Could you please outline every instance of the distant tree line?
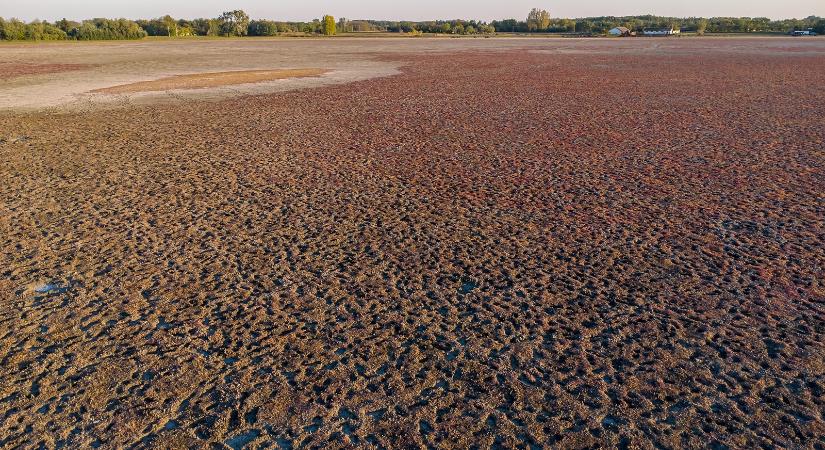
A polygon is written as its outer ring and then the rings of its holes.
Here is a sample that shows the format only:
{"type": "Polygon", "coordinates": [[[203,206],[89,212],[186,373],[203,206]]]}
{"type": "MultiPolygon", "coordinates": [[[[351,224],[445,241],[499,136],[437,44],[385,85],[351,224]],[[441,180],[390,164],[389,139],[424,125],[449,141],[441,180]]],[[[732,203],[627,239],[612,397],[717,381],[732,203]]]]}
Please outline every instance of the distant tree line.
{"type": "Polygon", "coordinates": [[[126,19],[109,19],[99,18],[78,22],[70,21],[63,19],[54,23],[49,23],[45,21],[35,21],[28,23],[15,19],[6,20],[0,17],[0,40],[64,40],[68,39],[81,40],[107,40],[140,39],[147,36],[147,32],[136,23],[126,19]]]}
{"type": "Polygon", "coordinates": [[[139,39],[149,36],[183,37],[190,36],[273,36],[286,33],[323,34],[335,34],[337,25],[333,17],[329,16],[309,22],[280,22],[265,20],[253,20],[242,10],[226,11],[216,18],[176,19],[168,15],[153,19],[143,19],[134,21],[126,19],[107,19],[99,18],[78,22],[65,19],[52,23],[37,20],[27,23],[14,18],[6,20],[0,17],[0,40],[96,40],[139,39]]]}
{"type": "Polygon", "coordinates": [[[402,21],[387,21],[365,20],[357,22],[366,24],[369,28],[368,30],[347,30],[350,31],[382,31],[408,33],[426,33],[449,34],[462,35],[485,34],[494,33],[495,31],[493,27],[484,22],[473,20],[442,20],[418,22],[402,21]]]}
{"type": "Polygon", "coordinates": [[[804,30],[811,29],[821,34],[825,34],[825,19],[815,16],[799,19],[771,20],[767,18],[750,18],[746,17],[734,18],[723,17],[705,18],[695,17],[687,18],[665,17],[649,15],[616,17],[612,16],[580,18],[576,19],[560,18],[551,18],[549,11],[533,8],[525,20],[512,19],[496,20],[489,22],[454,20],[448,21],[400,22],[367,20],[357,22],[361,29],[352,29],[338,26],[346,31],[379,31],[454,34],[501,33],[574,33],[595,35],[606,34],[608,30],[618,26],[623,26],[633,31],[640,31],[646,28],[663,28],[672,27],[700,33],[788,33],[795,30],[804,30]]]}
{"type": "Polygon", "coordinates": [[[292,33],[333,35],[339,32],[396,32],[412,34],[426,33],[460,35],[490,34],[498,32],[531,33],[573,33],[599,35],[619,25],[637,32],[645,28],[659,28],[672,27],[699,33],[786,33],[796,30],[810,29],[825,35],[825,19],[815,16],[799,19],[771,20],[767,18],[728,18],[724,17],[706,18],[679,18],[648,15],[616,17],[611,16],[571,19],[551,17],[549,11],[533,8],[524,20],[510,19],[487,22],[472,20],[441,20],[421,22],[335,19],[330,15],[310,22],[291,22],[264,20],[253,20],[242,10],[226,11],[216,18],[176,19],[168,15],[159,18],[136,20],[99,18],[77,22],[64,19],[53,23],[36,20],[27,24],[14,18],[5,20],[0,16],[0,40],[96,40],[139,39],[150,36],[184,37],[189,36],[273,36],[292,33]]]}
{"type": "Polygon", "coordinates": [[[264,35],[255,33],[263,21],[251,21],[249,16],[242,10],[225,11],[218,18],[200,18],[191,20],[181,19],[175,19],[168,15],[160,18],[145,20],[138,20],[137,24],[143,28],[151,36],[185,37],[190,36],[231,36],[264,35]]]}
{"type": "Polygon", "coordinates": [[[490,22],[497,32],[515,32],[519,33],[540,32],[603,34],[614,27],[623,26],[633,31],[640,31],[646,28],[662,28],[671,27],[702,33],[788,33],[795,30],[813,29],[819,33],[825,33],[825,19],[815,16],[799,19],[771,20],[767,18],[755,18],[743,17],[737,18],[723,17],[705,18],[695,17],[687,18],[665,17],[649,15],[616,17],[609,16],[572,19],[560,18],[550,18],[546,11],[533,10],[526,20],[509,19],[490,22]]]}

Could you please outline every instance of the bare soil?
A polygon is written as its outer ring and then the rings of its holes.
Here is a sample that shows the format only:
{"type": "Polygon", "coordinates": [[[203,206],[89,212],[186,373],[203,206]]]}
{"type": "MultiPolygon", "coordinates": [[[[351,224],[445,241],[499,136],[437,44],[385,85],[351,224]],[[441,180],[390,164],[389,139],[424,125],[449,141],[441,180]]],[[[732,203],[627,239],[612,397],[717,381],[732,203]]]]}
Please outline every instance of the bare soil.
{"type": "MultiPolygon", "coordinates": [[[[362,67],[397,67],[396,75],[260,95],[118,107],[110,110],[5,112],[0,123],[0,447],[45,448],[795,448],[816,449],[825,445],[825,211],[824,40],[760,39],[512,40],[358,40],[362,67]]],[[[314,61],[355,48],[347,42],[316,41],[299,56],[314,61]]]]}
{"type": "Polygon", "coordinates": [[[24,63],[0,62],[0,81],[21,77],[28,75],[57,74],[72,71],[87,69],[94,67],[93,65],[85,64],[44,64],[24,63]]]}

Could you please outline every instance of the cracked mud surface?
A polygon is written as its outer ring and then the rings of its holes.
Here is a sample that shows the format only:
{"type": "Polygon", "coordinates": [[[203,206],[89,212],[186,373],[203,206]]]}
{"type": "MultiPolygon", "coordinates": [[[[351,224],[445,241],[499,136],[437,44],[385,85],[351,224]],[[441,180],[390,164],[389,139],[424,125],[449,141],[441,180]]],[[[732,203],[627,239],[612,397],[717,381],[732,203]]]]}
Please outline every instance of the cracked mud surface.
{"type": "Polygon", "coordinates": [[[470,51],[385,56],[403,64],[400,75],[335,86],[204,103],[133,107],[88,114],[21,114],[0,116],[0,447],[49,448],[182,448],[565,448],[612,447],[823,448],[825,379],[823,238],[825,60],[818,49],[794,52],[793,40],[683,40],[675,49],[637,51],[632,43],[587,42],[588,52],[470,51]]]}

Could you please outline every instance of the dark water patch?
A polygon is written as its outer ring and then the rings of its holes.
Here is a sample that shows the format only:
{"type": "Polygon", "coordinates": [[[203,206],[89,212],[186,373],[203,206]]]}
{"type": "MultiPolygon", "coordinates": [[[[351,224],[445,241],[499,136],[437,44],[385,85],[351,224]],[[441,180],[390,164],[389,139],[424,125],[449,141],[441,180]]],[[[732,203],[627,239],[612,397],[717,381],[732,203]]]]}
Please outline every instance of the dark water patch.
{"type": "Polygon", "coordinates": [[[257,429],[252,429],[235,437],[229,439],[225,441],[226,445],[230,447],[234,450],[240,450],[242,449],[261,435],[261,431],[257,429]]]}
{"type": "Polygon", "coordinates": [[[339,417],[346,420],[352,420],[357,418],[356,414],[355,414],[350,410],[346,408],[340,408],[339,413],[339,417]]]}
{"type": "Polygon", "coordinates": [[[477,283],[471,280],[467,280],[463,281],[459,290],[460,295],[465,295],[469,293],[478,287],[477,283]]]}
{"type": "Polygon", "coordinates": [[[48,296],[62,294],[69,291],[71,288],[71,283],[65,283],[57,281],[53,281],[45,283],[36,286],[34,289],[35,294],[38,294],[42,296],[48,296]]]}
{"type": "Polygon", "coordinates": [[[425,420],[421,420],[420,422],[419,420],[419,430],[421,434],[426,436],[427,435],[431,434],[434,430],[432,426],[429,422],[425,420]]]}
{"type": "Polygon", "coordinates": [[[304,427],[304,431],[305,431],[309,433],[313,433],[319,430],[323,424],[323,420],[320,416],[316,416],[311,424],[304,427]]]}

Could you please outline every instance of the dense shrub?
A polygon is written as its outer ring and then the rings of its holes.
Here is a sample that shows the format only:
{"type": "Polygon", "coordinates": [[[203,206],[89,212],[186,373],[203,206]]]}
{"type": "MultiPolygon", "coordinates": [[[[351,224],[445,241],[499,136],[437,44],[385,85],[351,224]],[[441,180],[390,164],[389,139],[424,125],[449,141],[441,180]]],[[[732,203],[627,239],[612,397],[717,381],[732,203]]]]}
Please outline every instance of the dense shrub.
{"type": "Polygon", "coordinates": [[[72,29],[77,28],[82,24],[75,21],[71,21],[64,18],[54,23],[55,26],[63,31],[68,34],[72,29]]]}
{"type": "Polygon", "coordinates": [[[67,33],[58,27],[47,22],[43,21],[34,21],[28,24],[16,19],[5,20],[0,17],[0,39],[5,40],[65,40],[67,37],[67,33]]]}
{"type": "Polygon", "coordinates": [[[213,19],[199,18],[191,21],[191,26],[195,35],[202,36],[218,36],[220,33],[220,21],[217,19],[213,19]]]}
{"type": "Polygon", "coordinates": [[[458,20],[442,21],[413,22],[404,21],[400,22],[369,21],[373,27],[379,29],[383,29],[387,31],[410,33],[414,31],[419,31],[423,33],[457,34],[457,35],[482,33],[486,34],[496,32],[493,27],[483,22],[472,20],[458,20]]]}
{"type": "Polygon", "coordinates": [[[126,19],[119,19],[113,20],[100,18],[84,21],[79,27],[75,28],[69,32],[69,37],[79,40],[113,40],[140,39],[147,36],[147,32],[136,23],[126,19]]]}
{"type": "Polygon", "coordinates": [[[65,40],[68,34],[61,29],[45,21],[39,22],[36,21],[26,25],[25,39],[30,40],[65,40]]]}
{"type": "Polygon", "coordinates": [[[262,20],[254,20],[249,23],[248,30],[248,36],[276,36],[279,32],[278,24],[274,21],[262,20]]]}
{"type": "Polygon", "coordinates": [[[19,20],[13,18],[6,20],[0,18],[0,39],[7,40],[23,40],[26,36],[26,24],[19,20]]]}
{"type": "Polygon", "coordinates": [[[194,28],[194,21],[180,20],[176,20],[168,15],[163,17],[150,20],[137,20],[136,23],[147,32],[148,36],[157,36],[180,37],[193,36],[197,34],[194,28]]]}

